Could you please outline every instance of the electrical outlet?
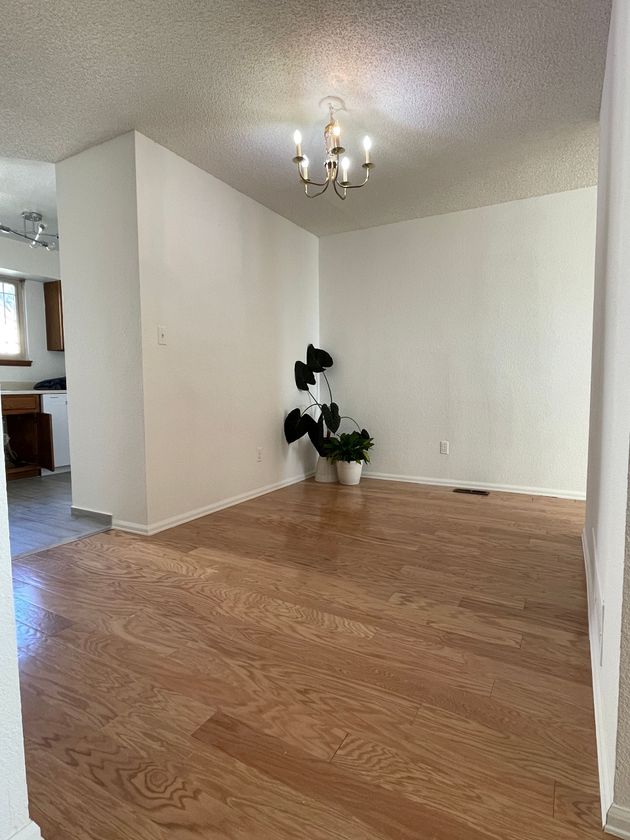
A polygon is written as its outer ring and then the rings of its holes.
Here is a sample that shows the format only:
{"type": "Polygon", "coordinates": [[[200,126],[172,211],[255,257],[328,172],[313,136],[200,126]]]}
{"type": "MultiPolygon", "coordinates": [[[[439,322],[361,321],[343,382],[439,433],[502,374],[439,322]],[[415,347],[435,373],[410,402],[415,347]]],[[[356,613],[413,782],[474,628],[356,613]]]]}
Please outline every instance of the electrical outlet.
{"type": "Polygon", "coordinates": [[[263,448],[261,447],[257,447],[257,459],[256,457],[257,462],[261,462],[263,459],[263,448]]]}
{"type": "Polygon", "coordinates": [[[158,324],[157,331],[158,336],[157,340],[159,345],[167,345],[167,334],[166,327],[158,324]]]}
{"type": "Polygon", "coordinates": [[[444,440],[440,441],[440,454],[443,455],[449,455],[450,453],[450,445],[448,440],[444,440]]]}

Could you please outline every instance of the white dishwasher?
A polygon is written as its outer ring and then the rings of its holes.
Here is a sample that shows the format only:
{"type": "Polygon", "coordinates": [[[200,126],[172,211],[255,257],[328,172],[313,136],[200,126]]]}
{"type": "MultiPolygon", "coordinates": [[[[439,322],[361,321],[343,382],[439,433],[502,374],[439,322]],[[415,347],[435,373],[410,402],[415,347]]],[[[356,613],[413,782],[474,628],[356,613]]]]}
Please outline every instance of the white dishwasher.
{"type": "Polygon", "coordinates": [[[69,466],[70,462],[67,403],[67,393],[45,394],[41,396],[43,412],[51,415],[52,419],[53,447],[54,464],[56,469],[69,466]]]}

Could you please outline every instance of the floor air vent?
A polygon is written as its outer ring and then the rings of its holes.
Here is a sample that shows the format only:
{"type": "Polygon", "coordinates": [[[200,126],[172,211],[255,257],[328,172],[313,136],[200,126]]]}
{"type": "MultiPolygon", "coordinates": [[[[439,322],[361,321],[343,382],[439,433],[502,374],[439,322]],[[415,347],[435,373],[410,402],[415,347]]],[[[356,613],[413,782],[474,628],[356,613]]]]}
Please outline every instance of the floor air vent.
{"type": "Polygon", "coordinates": [[[490,495],[489,491],[485,490],[478,489],[464,488],[455,488],[452,492],[459,493],[477,495],[482,496],[486,496],[490,495]]]}

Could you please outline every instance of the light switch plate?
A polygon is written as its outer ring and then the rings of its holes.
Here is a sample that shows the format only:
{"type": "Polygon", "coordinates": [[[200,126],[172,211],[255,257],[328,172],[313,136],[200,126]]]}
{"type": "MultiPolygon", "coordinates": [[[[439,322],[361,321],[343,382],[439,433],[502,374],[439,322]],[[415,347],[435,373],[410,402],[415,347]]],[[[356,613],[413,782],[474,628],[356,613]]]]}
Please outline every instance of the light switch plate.
{"type": "Polygon", "coordinates": [[[164,326],[158,325],[157,329],[158,335],[158,345],[167,345],[167,340],[166,327],[164,326]]]}

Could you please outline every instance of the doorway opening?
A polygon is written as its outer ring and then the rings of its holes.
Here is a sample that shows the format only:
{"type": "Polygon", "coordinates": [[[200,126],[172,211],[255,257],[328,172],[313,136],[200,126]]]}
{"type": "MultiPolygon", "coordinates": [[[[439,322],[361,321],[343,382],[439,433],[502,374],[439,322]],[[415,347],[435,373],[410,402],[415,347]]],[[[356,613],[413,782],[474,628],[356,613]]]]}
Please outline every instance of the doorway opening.
{"type": "Polygon", "coordinates": [[[13,558],[51,547],[108,528],[110,518],[72,508],[71,449],[67,407],[71,399],[66,382],[65,356],[66,342],[63,312],[63,282],[60,274],[54,165],[35,161],[0,159],[0,168],[10,189],[0,195],[0,388],[5,476],[7,487],[11,552],[13,558]],[[29,230],[26,220],[37,219],[37,231],[29,230]]]}

